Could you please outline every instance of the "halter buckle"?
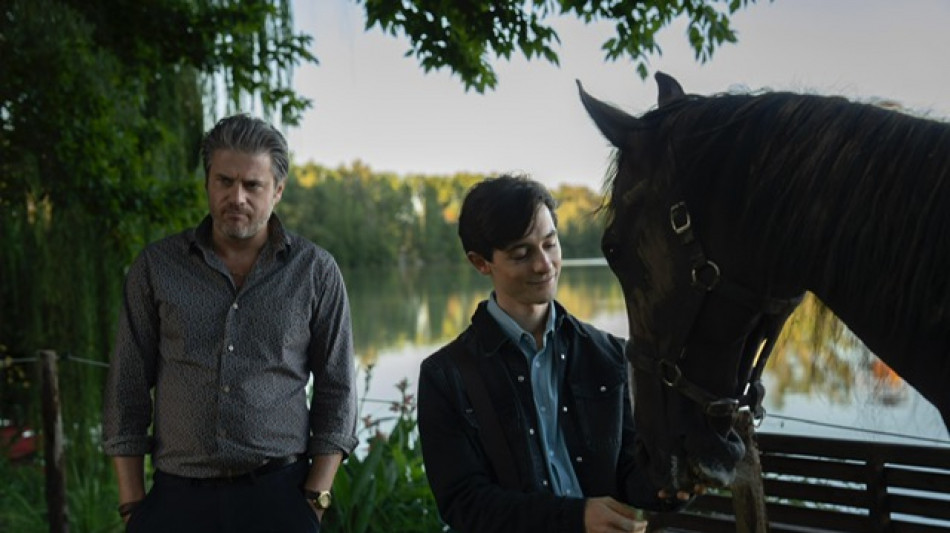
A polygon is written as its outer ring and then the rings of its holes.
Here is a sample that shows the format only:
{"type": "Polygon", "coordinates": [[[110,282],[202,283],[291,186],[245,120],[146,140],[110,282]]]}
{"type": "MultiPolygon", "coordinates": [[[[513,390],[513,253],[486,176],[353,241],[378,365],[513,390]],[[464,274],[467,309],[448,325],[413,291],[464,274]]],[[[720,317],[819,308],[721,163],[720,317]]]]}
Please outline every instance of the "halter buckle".
{"type": "Polygon", "coordinates": [[[657,368],[658,374],[662,382],[669,387],[676,388],[682,376],[681,371],[675,363],[665,359],[658,360],[657,368]]]}
{"type": "Polygon", "coordinates": [[[679,202],[670,206],[670,222],[673,230],[678,236],[691,229],[691,217],[685,202],[679,202]]]}
{"type": "Polygon", "coordinates": [[[707,259],[704,264],[692,268],[691,272],[693,285],[703,287],[707,292],[714,289],[721,279],[721,273],[720,269],[716,263],[707,259]],[[702,274],[705,272],[711,272],[711,279],[707,279],[702,274]]]}

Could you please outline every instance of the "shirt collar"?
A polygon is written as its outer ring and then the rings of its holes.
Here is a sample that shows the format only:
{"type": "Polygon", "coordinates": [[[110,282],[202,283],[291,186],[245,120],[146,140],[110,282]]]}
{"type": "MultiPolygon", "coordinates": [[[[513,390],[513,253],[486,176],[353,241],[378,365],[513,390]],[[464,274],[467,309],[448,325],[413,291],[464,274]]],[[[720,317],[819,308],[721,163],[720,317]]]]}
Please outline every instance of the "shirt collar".
{"type": "MultiPolygon", "coordinates": [[[[501,328],[505,335],[517,345],[521,346],[522,340],[526,336],[531,339],[531,345],[534,345],[533,336],[522,328],[514,319],[497,304],[496,295],[493,290],[488,300],[487,307],[488,313],[492,316],[501,328]]],[[[553,333],[556,321],[556,308],[553,302],[550,302],[548,316],[543,338],[547,339],[549,334],[553,333]]],[[[542,348],[535,345],[536,350],[542,348]]]]}
{"type": "MultiPolygon", "coordinates": [[[[276,213],[272,213],[267,223],[268,240],[262,253],[266,253],[267,250],[273,250],[274,255],[288,251],[291,243],[290,237],[286,232],[279,218],[276,213]]],[[[190,245],[205,251],[213,251],[212,236],[213,221],[209,213],[204,218],[194,230],[190,237],[190,245]]]]}

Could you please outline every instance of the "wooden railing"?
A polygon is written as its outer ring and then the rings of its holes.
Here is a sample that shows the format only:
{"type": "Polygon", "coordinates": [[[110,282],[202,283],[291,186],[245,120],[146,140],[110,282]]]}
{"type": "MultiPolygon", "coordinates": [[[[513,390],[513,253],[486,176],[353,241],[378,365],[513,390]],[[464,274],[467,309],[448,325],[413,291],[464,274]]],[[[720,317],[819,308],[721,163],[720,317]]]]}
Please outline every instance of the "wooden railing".
{"type": "MultiPolygon", "coordinates": [[[[950,531],[950,447],[935,447],[759,433],[757,437],[769,531],[781,533],[855,532],[922,533],[950,531]]],[[[701,496],[681,513],[650,516],[650,531],[724,533],[737,532],[732,498],[728,491],[717,491],[701,496]]]]}

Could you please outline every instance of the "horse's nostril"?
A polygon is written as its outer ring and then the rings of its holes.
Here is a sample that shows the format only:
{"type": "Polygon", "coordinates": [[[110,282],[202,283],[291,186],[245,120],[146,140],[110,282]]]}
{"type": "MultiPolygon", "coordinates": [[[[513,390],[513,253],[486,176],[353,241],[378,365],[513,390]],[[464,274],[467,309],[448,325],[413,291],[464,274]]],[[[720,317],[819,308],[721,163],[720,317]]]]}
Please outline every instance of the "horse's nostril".
{"type": "Polygon", "coordinates": [[[727,449],[734,460],[739,461],[745,455],[746,449],[745,445],[741,437],[734,431],[730,431],[726,438],[727,444],[727,449]]]}
{"type": "Polygon", "coordinates": [[[724,438],[730,438],[730,435],[734,434],[734,421],[733,417],[706,417],[707,423],[709,425],[710,429],[724,438]]]}

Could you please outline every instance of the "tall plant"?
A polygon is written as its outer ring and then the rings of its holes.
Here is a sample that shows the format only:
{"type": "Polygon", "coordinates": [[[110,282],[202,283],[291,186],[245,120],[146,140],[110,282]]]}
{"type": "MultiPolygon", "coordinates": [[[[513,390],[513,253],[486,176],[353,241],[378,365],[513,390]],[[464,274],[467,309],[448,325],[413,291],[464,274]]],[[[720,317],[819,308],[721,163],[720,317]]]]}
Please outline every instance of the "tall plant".
{"type": "Polygon", "coordinates": [[[363,453],[355,453],[346,460],[337,474],[333,486],[334,502],[324,517],[322,531],[329,533],[386,533],[390,532],[411,533],[428,533],[446,529],[439,517],[434,497],[429,489],[425,475],[421,449],[418,436],[415,397],[408,392],[408,381],[404,379],[397,386],[401,398],[390,405],[393,417],[376,418],[364,416],[364,431],[371,434],[367,441],[368,449],[363,453]],[[388,434],[382,429],[391,423],[391,429],[388,434]]]}

